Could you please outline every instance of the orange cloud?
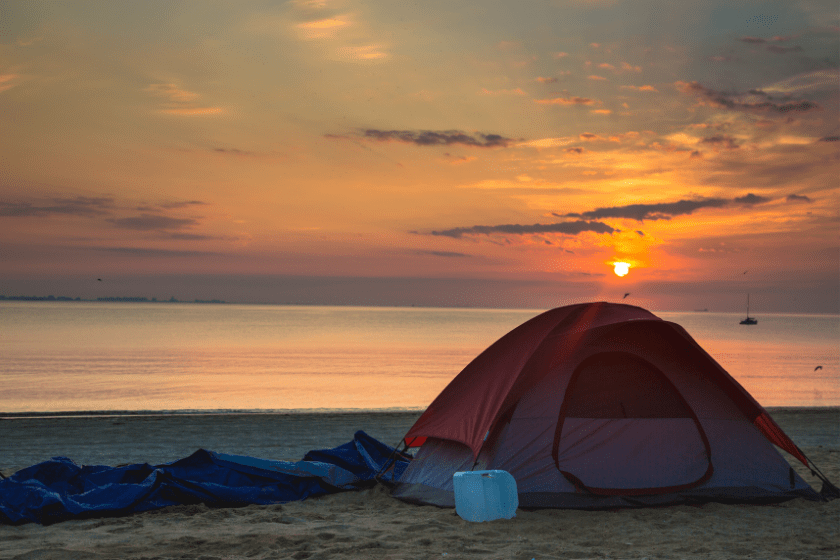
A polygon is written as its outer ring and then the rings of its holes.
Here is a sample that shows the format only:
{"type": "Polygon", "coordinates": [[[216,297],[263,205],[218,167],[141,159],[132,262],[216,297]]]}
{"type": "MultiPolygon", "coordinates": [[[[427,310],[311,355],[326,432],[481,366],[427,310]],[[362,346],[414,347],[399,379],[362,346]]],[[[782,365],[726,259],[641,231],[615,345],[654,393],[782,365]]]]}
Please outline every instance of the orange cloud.
{"type": "Polygon", "coordinates": [[[517,146],[540,148],[550,148],[568,145],[569,144],[575,141],[575,139],[571,137],[556,137],[552,138],[546,138],[528,141],[517,144],[517,146]]]}
{"type": "Polygon", "coordinates": [[[601,76],[595,75],[592,75],[588,76],[588,79],[593,80],[607,80],[607,78],[601,76]]]}
{"type": "Polygon", "coordinates": [[[451,165],[461,165],[469,163],[477,159],[475,156],[450,156],[450,154],[446,153],[445,156],[451,158],[448,163],[451,165]]]}
{"type": "Polygon", "coordinates": [[[203,116],[220,114],[224,112],[224,108],[216,106],[212,107],[204,106],[200,106],[195,103],[201,96],[197,93],[184,89],[173,83],[156,83],[148,86],[143,90],[157,97],[162,98],[166,100],[158,110],[157,112],[164,114],[184,116],[203,116]]]}
{"type": "Polygon", "coordinates": [[[144,91],[148,92],[158,97],[162,97],[174,102],[180,103],[193,101],[199,98],[199,94],[186,90],[182,89],[177,85],[173,83],[159,83],[149,85],[144,91]]]}
{"type": "Polygon", "coordinates": [[[588,105],[599,104],[600,102],[591,98],[575,97],[565,98],[541,99],[535,100],[535,102],[540,104],[569,106],[572,105],[588,105]]]}
{"type": "MultiPolygon", "coordinates": [[[[600,141],[621,142],[621,136],[613,135],[607,138],[593,133],[586,132],[579,134],[579,138],[584,141],[600,141]]],[[[611,112],[607,110],[607,114],[611,112]]]]}
{"type": "Polygon", "coordinates": [[[483,88],[479,93],[482,95],[528,95],[520,88],[510,89],[494,90],[490,90],[483,88]]]}
{"type": "Polygon", "coordinates": [[[199,116],[214,115],[224,113],[224,109],[221,107],[186,107],[182,108],[161,109],[158,112],[165,114],[185,116],[199,116]]]}
{"type": "Polygon", "coordinates": [[[332,36],[335,32],[344,27],[350,25],[350,22],[340,17],[336,17],[300,23],[296,26],[301,32],[304,37],[308,39],[314,39],[328,37],[332,36]]]}
{"type": "Polygon", "coordinates": [[[18,80],[21,76],[17,74],[0,74],[0,92],[10,89],[18,84],[18,80]]]}
{"type": "Polygon", "coordinates": [[[619,87],[623,88],[621,89],[626,89],[643,92],[659,92],[654,86],[650,85],[637,86],[629,85],[624,85],[619,87]]]}
{"type": "Polygon", "coordinates": [[[343,47],[338,49],[338,54],[341,59],[353,61],[368,61],[384,59],[388,57],[388,55],[383,49],[382,45],[377,45],[373,44],[356,47],[343,47]]]}

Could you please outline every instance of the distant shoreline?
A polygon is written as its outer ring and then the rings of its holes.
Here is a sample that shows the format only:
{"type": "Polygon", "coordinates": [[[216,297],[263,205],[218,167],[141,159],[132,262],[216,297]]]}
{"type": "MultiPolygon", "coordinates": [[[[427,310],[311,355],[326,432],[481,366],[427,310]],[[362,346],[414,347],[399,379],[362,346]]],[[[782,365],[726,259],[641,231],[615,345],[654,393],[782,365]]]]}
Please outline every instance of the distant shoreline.
{"type": "Polygon", "coordinates": [[[189,300],[179,300],[173,297],[159,300],[156,298],[121,296],[122,297],[100,297],[93,299],[86,299],[78,297],[73,298],[68,296],[10,296],[0,295],[0,301],[24,301],[67,302],[118,302],[141,303],[203,303],[224,304],[229,302],[220,299],[203,300],[199,299],[189,300]]]}
{"type": "Polygon", "coordinates": [[[425,411],[424,406],[414,408],[388,408],[368,409],[332,408],[308,409],[218,409],[196,410],[187,409],[179,410],[136,410],[67,411],[23,412],[0,412],[0,421],[5,420],[45,418],[79,418],[102,417],[131,417],[154,416],[246,416],[275,415],[279,416],[298,415],[317,415],[408,414],[417,414],[425,411]]]}

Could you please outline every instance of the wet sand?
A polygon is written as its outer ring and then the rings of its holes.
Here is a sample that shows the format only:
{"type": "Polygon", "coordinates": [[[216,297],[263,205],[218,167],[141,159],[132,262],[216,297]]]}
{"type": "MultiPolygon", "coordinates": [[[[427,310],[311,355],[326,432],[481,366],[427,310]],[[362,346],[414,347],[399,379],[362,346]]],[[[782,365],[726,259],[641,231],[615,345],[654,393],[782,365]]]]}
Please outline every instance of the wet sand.
{"type": "MultiPolygon", "coordinates": [[[[798,499],[775,505],[732,505],[714,504],[614,511],[518,510],[515,519],[478,523],[464,522],[453,510],[406,504],[392,498],[382,486],[368,490],[336,494],[288,504],[211,510],[203,505],[177,506],[127,517],[65,522],[47,527],[32,524],[16,527],[0,526],[0,557],[32,560],[136,558],[173,559],[367,558],[422,559],[665,558],[749,558],[832,559],[840,557],[840,499],[826,504],[798,499]]],[[[840,484],[840,408],[823,409],[770,409],[771,414],[831,481],[840,484]]],[[[362,416],[341,420],[310,417],[300,427],[319,443],[311,447],[328,447],[350,439],[362,416]],[[327,435],[328,428],[348,433],[327,435]]],[[[367,432],[392,444],[383,433],[401,430],[403,422],[412,423],[411,415],[375,422],[367,432]]],[[[791,464],[818,491],[821,485],[800,463],[791,464]]],[[[301,454],[275,458],[301,458],[301,454]]],[[[25,430],[18,424],[18,437],[25,430]]]]}

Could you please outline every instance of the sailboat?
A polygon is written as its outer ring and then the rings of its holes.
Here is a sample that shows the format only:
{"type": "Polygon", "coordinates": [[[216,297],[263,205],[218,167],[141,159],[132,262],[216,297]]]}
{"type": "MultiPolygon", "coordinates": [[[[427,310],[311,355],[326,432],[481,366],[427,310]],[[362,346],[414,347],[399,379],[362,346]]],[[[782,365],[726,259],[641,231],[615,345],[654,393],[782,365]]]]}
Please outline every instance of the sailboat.
{"type": "Polygon", "coordinates": [[[756,325],[758,320],[749,316],[749,295],[748,293],[747,302],[747,314],[746,318],[741,321],[740,322],[741,325],[756,325]]]}

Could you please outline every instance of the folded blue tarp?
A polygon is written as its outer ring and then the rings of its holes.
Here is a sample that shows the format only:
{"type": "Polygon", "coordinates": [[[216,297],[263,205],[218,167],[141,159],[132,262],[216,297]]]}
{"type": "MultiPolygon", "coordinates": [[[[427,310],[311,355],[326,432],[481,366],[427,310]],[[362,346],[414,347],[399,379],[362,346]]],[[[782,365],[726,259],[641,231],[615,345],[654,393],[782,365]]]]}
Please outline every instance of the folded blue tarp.
{"type": "MultiPolygon", "coordinates": [[[[58,457],[19,471],[0,482],[0,523],[10,524],[39,523],[44,525],[71,519],[124,515],[180,504],[204,503],[213,507],[228,507],[252,504],[277,504],[369,485],[395,450],[359,430],[351,441],[333,449],[311,451],[299,462],[275,461],[199,450],[189,457],[161,465],[137,464],[119,467],[99,466],[79,466],[66,457],[58,457]]],[[[411,459],[398,453],[396,464],[381,479],[387,481],[399,478],[411,459]]]]}

